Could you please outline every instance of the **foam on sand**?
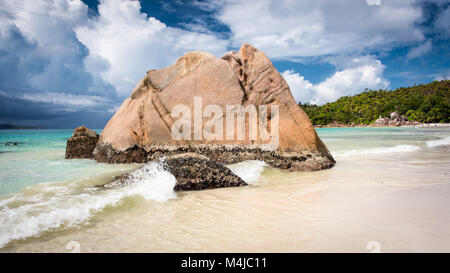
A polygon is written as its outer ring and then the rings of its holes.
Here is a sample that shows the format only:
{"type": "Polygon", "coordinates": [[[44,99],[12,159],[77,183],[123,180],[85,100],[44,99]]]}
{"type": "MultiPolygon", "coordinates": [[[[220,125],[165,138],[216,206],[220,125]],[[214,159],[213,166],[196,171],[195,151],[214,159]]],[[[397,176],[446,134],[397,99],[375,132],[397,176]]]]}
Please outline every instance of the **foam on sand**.
{"type": "Polygon", "coordinates": [[[249,161],[244,161],[239,163],[227,166],[230,170],[238,176],[242,178],[246,183],[251,184],[252,184],[258,181],[264,169],[267,165],[266,163],[262,161],[252,160],[247,160],[249,161]]]}
{"type": "Polygon", "coordinates": [[[443,138],[442,139],[426,141],[426,145],[428,148],[432,148],[442,146],[450,145],[450,136],[443,138]]]}
{"type": "Polygon", "coordinates": [[[67,190],[61,193],[61,191],[53,192],[54,187],[51,183],[39,193],[39,198],[35,198],[37,195],[26,196],[22,193],[18,193],[0,201],[0,248],[5,246],[11,241],[39,235],[46,231],[53,230],[59,228],[68,228],[77,226],[88,223],[90,218],[108,206],[118,206],[124,198],[132,196],[140,196],[146,199],[161,202],[176,198],[176,194],[173,190],[176,180],[174,176],[168,172],[164,170],[161,163],[155,162],[146,165],[144,168],[134,171],[130,177],[133,181],[126,187],[109,190],[94,190],[91,188],[85,188],[82,193],[74,194],[74,190],[67,190]],[[45,194],[41,194],[43,190],[45,194]]]}
{"type": "Polygon", "coordinates": [[[339,157],[347,157],[352,156],[367,155],[380,154],[391,153],[412,152],[420,150],[420,147],[413,145],[395,145],[397,146],[390,147],[372,148],[366,149],[346,150],[348,151],[336,152],[332,155],[334,156],[339,157]]]}

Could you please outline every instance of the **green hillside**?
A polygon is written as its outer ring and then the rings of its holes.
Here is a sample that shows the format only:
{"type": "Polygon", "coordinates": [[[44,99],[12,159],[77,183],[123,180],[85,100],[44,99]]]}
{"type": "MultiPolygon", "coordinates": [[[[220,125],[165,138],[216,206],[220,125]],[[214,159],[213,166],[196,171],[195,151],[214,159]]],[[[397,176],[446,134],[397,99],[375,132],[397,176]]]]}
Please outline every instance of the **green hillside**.
{"type": "Polygon", "coordinates": [[[335,121],[342,124],[349,124],[354,122],[356,124],[369,124],[376,120],[379,116],[387,116],[392,112],[397,110],[400,115],[405,115],[411,120],[428,123],[445,123],[450,122],[450,80],[445,80],[441,81],[435,81],[428,84],[418,85],[410,87],[403,87],[392,91],[384,90],[368,90],[362,93],[352,96],[341,97],[337,101],[325,104],[321,106],[299,103],[300,107],[305,110],[314,125],[326,125],[335,121]]]}

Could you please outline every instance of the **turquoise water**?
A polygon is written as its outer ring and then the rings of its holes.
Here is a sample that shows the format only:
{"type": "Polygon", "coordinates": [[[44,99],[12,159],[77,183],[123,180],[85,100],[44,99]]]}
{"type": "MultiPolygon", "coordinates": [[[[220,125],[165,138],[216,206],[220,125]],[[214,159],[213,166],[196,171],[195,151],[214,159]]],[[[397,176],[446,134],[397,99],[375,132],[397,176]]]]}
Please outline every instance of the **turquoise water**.
{"type": "Polygon", "coordinates": [[[99,164],[92,160],[68,160],[64,159],[65,149],[67,139],[72,135],[72,130],[0,130],[0,196],[20,191],[28,186],[44,182],[51,182],[75,180],[100,174],[115,167],[104,164],[99,164]],[[17,142],[17,145],[7,145],[9,142],[17,142]]]}
{"type": "MultiPolygon", "coordinates": [[[[93,186],[106,182],[119,173],[136,168],[139,164],[105,164],[87,159],[64,159],[66,141],[71,135],[73,130],[0,130],[0,251],[14,251],[23,246],[25,251],[43,251],[41,247],[46,247],[47,251],[64,251],[58,238],[64,239],[64,231],[70,230],[77,235],[76,239],[95,250],[104,251],[111,247],[128,251],[139,249],[155,251],[181,250],[191,251],[191,248],[182,244],[190,232],[198,231],[201,235],[212,234],[215,239],[218,230],[228,224],[227,218],[209,205],[216,200],[223,209],[223,202],[236,209],[225,213],[236,218],[235,224],[245,225],[238,230],[249,230],[251,234],[263,231],[259,244],[277,240],[278,236],[270,239],[264,237],[271,233],[253,225],[257,222],[267,220],[266,225],[278,223],[280,213],[302,211],[294,209],[311,201],[298,199],[296,194],[304,193],[303,187],[309,184],[325,189],[347,187],[343,193],[339,192],[339,202],[332,206],[317,206],[329,208],[342,205],[345,200],[353,200],[359,193],[347,197],[346,192],[365,186],[382,185],[388,193],[397,188],[402,192],[406,188],[435,184],[448,186],[447,171],[450,165],[450,128],[322,128],[316,130],[337,161],[336,166],[329,170],[313,173],[287,173],[264,167],[262,162],[245,162],[229,167],[251,185],[247,190],[231,189],[177,194],[173,192],[174,177],[160,168],[158,164],[149,165],[147,173],[134,175],[138,181],[126,187],[102,192],[93,186]],[[184,214],[204,212],[202,220],[195,218],[184,219],[184,214]],[[241,207],[246,207],[261,218],[252,221],[241,207]],[[136,230],[125,240],[114,239],[129,233],[130,227],[136,230]],[[200,205],[196,195],[206,198],[205,204],[200,205]],[[195,226],[204,223],[209,223],[213,218],[217,225],[195,226]],[[272,204],[286,201],[274,210],[272,204]],[[270,206],[260,211],[256,208],[266,204],[270,206]],[[89,245],[98,239],[102,244],[89,245]],[[4,144],[9,142],[17,142],[17,146],[4,144]],[[185,225],[187,230],[179,232],[185,225]],[[252,202],[260,205],[251,206],[252,202]],[[149,236],[152,231],[155,237],[149,236]]],[[[424,196],[421,189],[408,195],[407,204],[420,200],[421,204],[428,205],[431,212],[436,213],[449,206],[446,194],[450,192],[445,188],[424,196]],[[441,200],[439,204],[434,202],[428,204],[428,200],[441,200]]],[[[285,231],[289,242],[305,233],[296,233],[309,224],[314,223],[321,227],[321,217],[302,222],[278,226],[285,231]]],[[[431,213],[423,212],[420,208],[413,211],[418,214],[411,218],[392,218],[401,220],[371,223],[377,227],[398,226],[413,219],[426,219],[431,213]]],[[[219,244],[212,239],[200,249],[210,250],[217,245],[238,245],[251,236],[231,238],[236,234],[234,227],[230,236],[219,244]]],[[[450,218],[432,218],[438,224],[431,233],[446,237],[450,218]]],[[[394,212],[409,213],[410,209],[397,208],[394,212]]],[[[342,240],[331,230],[329,236],[337,236],[337,241],[342,240]]],[[[346,216],[361,215],[358,210],[346,216]]],[[[249,250],[256,251],[247,240],[249,250]]],[[[358,209],[351,203],[347,209],[358,209]]],[[[392,210],[390,206],[387,211],[375,216],[383,215],[392,210]]],[[[297,219],[298,214],[284,219],[297,219]]],[[[276,246],[289,246],[279,241],[276,246]]],[[[293,250],[302,249],[303,243],[293,250]]],[[[313,230],[312,235],[322,231],[313,230]]],[[[427,239],[418,235],[416,239],[427,239]]],[[[401,242],[397,237],[389,238],[401,242]]],[[[368,190],[371,199],[373,191],[368,190]]],[[[398,249],[418,249],[412,247],[398,249]]],[[[384,198],[383,194],[375,198],[384,198]]]]}
{"type": "MultiPolygon", "coordinates": [[[[72,134],[73,130],[53,129],[47,130],[0,130],[0,153],[9,152],[20,152],[37,150],[65,149],[65,145],[66,141],[72,134]],[[5,145],[8,142],[16,142],[19,144],[17,146],[5,145]]],[[[98,130],[95,131],[99,132],[98,130]]]]}
{"type": "Polygon", "coordinates": [[[317,129],[319,135],[326,144],[330,151],[337,152],[348,150],[373,148],[382,147],[392,147],[398,145],[416,145],[421,147],[425,146],[427,141],[437,140],[450,136],[450,128],[419,128],[399,127],[373,128],[367,127],[369,128],[323,128],[317,129]]]}
{"type": "MultiPolygon", "coordinates": [[[[72,130],[65,130],[55,129],[53,130],[0,130],[0,196],[16,192],[28,186],[44,182],[52,182],[74,180],[94,176],[115,170],[117,166],[97,163],[93,160],[81,159],[64,160],[66,141],[72,135],[72,130]],[[9,142],[18,142],[17,146],[4,145],[9,142]]],[[[387,151],[394,152],[404,152],[413,151],[419,147],[425,147],[428,141],[443,139],[450,136],[450,128],[321,128],[316,130],[334,156],[338,157],[362,154],[382,153],[387,151]]],[[[95,130],[98,134],[102,130],[95,130]]]]}

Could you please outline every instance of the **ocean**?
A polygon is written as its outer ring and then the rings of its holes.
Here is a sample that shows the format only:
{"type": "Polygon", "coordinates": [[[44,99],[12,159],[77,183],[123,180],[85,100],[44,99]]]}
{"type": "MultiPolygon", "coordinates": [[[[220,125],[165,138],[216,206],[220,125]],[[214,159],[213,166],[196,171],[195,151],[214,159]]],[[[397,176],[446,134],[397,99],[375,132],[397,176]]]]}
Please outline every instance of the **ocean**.
{"type": "Polygon", "coordinates": [[[136,183],[120,189],[100,190],[95,187],[126,171],[136,168],[141,164],[105,164],[86,159],[64,160],[66,140],[72,135],[72,130],[0,130],[0,252],[192,252],[368,252],[372,251],[391,252],[450,252],[450,127],[436,128],[322,128],[316,130],[338,163],[332,169],[315,172],[288,172],[271,168],[259,161],[246,161],[229,167],[251,185],[245,187],[174,193],[175,178],[157,163],[148,164],[149,173],[136,176],[136,183]]]}

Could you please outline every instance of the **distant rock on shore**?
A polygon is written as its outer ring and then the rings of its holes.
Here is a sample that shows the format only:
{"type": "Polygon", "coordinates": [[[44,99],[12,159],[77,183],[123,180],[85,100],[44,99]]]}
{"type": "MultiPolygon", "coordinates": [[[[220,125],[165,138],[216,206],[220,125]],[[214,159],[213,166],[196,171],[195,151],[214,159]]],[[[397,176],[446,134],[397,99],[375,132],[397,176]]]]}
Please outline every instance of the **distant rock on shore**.
{"type": "Polygon", "coordinates": [[[404,115],[399,115],[398,112],[392,112],[389,117],[381,117],[381,116],[370,125],[370,126],[375,127],[385,127],[389,126],[393,127],[408,126],[412,126],[419,125],[422,123],[414,121],[409,121],[407,117],[404,115]]]}
{"type": "MultiPolygon", "coordinates": [[[[252,159],[265,161],[272,166],[289,170],[318,170],[332,167],[336,163],[325,145],[318,136],[306,113],[297,105],[286,82],[264,53],[250,45],[244,44],[238,52],[230,52],[221,58],[217,58],[206,52],[190,52],[180,58],[171,66],[158,70],[150,70],[134,89],[130,97],[126,99],[104,128],[94,152],[95,159],[100,162],[115,163],[148,162],[166,156],[189,152],[201,154],[219,162],[228,164],[252,159]],[[279,121],[279,142],[275,148],[267,149],[266,142],[249,138],[249,121],[245,119],[245,138],[238,140],[228,140],[224,137],[216,140],[194,139],[186,140],[175,140],[171,134],[171,127],[174,123],[171,112],[175,105],[184,105],[194,114],[194,98],[201,98],[203,107],[210,105],[218,106],[224,114],[215,118],[224,124],[227,118],[226,107],[232,105],[247,107],[271,106],[279,106],[279,114],[275,116],[279,121]]],[[[268,127],[271,129],[273,117],[268,114],[268,127]]],[[[204,130],[208,119],[204,119],[200,127],[204,130]]],[[[191,127],[191,136],[195,136],[195,126],[191,127]]]]}
{"type": "Polygon", "coordinates": [[[353,123],[345,124],[339,123],[335,121],[333,123],[325,125],[316,125],[315,128],[335,128],[358,127],[389,127],[412,126],[418,126],[423,124],[416,121],[409,121],[406,116],[400,115],[396,112],[392,112],[389,117],[380,117],[371,124],[357,124],[353,123]]]}
{"type": "Polygon", "coordinates": [[[68,139],[67,142],[65,157],[66,159],[77,158],[94,158],[93,153],[94,149],[97,144],[99,137],[97,133],[89,129],[84,126],[80,126],[75,129],[71,138],[68,139]]]}
{"type": "Polygon", "coordinates": [[[390,127],[411,126],[419,126],[423,125],[423,127],[433,127],[431,126],[425,126],[427,125],[416,121],[409,121],[405,115],[399,115],[398,112],[393,112],[387,117],[380,117],[371,124],[358,124],[354,123],[344,124],[334,121],[330,124],[322,125],[315,125],[316,128],[335,128],[358,127],[390,127]]]}

